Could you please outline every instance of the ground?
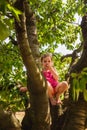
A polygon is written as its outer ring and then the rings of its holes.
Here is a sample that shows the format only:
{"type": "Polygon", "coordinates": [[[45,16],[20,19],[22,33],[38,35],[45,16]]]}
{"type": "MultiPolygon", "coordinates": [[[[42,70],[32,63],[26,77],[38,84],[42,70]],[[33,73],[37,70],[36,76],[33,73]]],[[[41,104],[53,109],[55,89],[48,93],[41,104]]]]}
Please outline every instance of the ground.
{"type": "MultiPolygon", "coordinates": [[[[25,114],[25,112],[17,112],[15,113],[16,117],[20,122],[20,124],[25,114]]],[[[87,130],[86,128],[85,130],[87,130]]]]}

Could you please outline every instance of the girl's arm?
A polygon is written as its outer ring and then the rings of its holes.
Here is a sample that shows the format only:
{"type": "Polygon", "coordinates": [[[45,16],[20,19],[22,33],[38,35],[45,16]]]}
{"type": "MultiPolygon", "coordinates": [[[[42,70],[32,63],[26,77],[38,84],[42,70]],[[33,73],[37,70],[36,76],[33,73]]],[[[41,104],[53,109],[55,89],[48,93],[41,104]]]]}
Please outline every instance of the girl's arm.
{"type": "Polygon", "coordinates": [[[57,72],[55,68],[51,67],[50,66],[50,70],[54,78],[54,79],[58,81],[58,79],[59,77],[57,72]]]}

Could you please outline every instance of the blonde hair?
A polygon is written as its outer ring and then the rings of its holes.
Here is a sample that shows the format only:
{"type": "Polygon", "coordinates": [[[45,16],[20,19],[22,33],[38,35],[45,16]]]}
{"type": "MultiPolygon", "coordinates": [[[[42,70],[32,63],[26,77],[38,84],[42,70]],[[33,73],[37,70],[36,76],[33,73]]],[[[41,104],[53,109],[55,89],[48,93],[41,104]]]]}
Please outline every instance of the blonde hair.
{"type": "Polygon", "coordinates": [[[46,53],[42,55],[41,58],[41,62],[42,62],[44,58],[49,57],[50,57],[52,61],[52,54],[50,53],[46,53]]]}

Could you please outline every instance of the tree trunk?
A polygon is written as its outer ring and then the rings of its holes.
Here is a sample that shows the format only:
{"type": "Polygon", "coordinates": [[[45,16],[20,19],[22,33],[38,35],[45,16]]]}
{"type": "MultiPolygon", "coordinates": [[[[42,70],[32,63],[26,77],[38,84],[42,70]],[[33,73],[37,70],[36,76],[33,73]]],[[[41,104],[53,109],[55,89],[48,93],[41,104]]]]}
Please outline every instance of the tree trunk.
{"type": "Polygon", "coordinates": [[[25,7],[25,11],[26,21],[26,25],[28,38],[29,44],[32,51],[33,56],[35,60],[37,64],[40,64],[38,63],[37,62],[39,61],[40,55],[39,48],[39,44],[37,36],[36,20],[35,14],[34,14],[29,5],[27,1],[24,2],[25,7]]]}
{"type": "MultiPolygon", "coordinates": [[[[70,90],[70,97],[69,106],[67,110],[67,115],[64,127],[63,126],[63,130],[85,130],[86,126],[87,116],[87,103],[85,100],[84,102],[83,94],[81,93],[77,102],[74,102],[71,97],[72,87],[74,87],[71,84],[70,90]]],[[[83,38],[83,50],[81,58],[80,58],[76,64],[72,67],[71,72],[71,73],[75,73],[74,72],[78,74],[79,73],[83,70],[83,68],[87,67],[87,14],[83,17],[81,25],[83,38]]],[[[71,83],[72,84],[72,80],[71,78],[70,85],[71,83]]]]}
{"type": "Polygon", "coordinates": [[[4,111],[2,107],[0,107],[0,130],[21,130],[21,124],[20,123],[17,119],[13,113],[4,111]]]}
{"type": "Polygon", "coordinates": [[[26,121],[26,126],[23,126],[23,129],[26,130],[50,130],[50,113],[48,99],[46,92],[46,90],[47,86],[45,81],[35,61],[32,55],[32,52],[29,45],[28,35],[27,35],[26,18],[24,4],[25,1],[23,0],[17,0],[16,4],[15,2],[15,7],[23,12],[24,13],[20,15],[20,21],[15,20],[15,27],[17,36],[17,40],[20,50],[23,60],[24,63],[27,70],[28,78],[28,87],[30,98],[30,106],[28,110],[29,111],[25,113],[27,114],[24,119],[28,118],[28,123],[26,121]],[[27,126],[28,125],[28,128],[27,126]]]}
{"type": "Polygon", "coordinates": [[[80,99],[80,100],[77,101],[79,102],[73,103],[73,101],[67,110],[67,117],[65,118],[67,118],[65,122],[65,124],[62,130],[85,130],[86,126],[87,111],[87,102],[84,101],[80,99]]]}

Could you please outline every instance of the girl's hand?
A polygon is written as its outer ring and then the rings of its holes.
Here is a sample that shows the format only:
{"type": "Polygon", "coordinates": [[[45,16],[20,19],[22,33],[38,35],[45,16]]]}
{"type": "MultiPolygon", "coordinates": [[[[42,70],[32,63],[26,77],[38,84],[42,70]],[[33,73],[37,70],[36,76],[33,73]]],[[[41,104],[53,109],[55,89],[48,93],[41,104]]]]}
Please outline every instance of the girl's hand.
{"type": "Polygon", "coordinates": [[[51,71],[55,71],[54,67],[50,66],[49,67],[50,72],[51,71]]]}
{"type": "Polygon", "coordinates": [[[49,63],[51,64],[47,64],[46,68],[47,66],[47,69],[51,70],[55,69],[53,67],[53,63],[49,63]]]}
{"type": "Polygon", "coordinates": [[[26,92],[27,91],[27,87],[22,87],[18,90],[21,92],[26,92]]]}

